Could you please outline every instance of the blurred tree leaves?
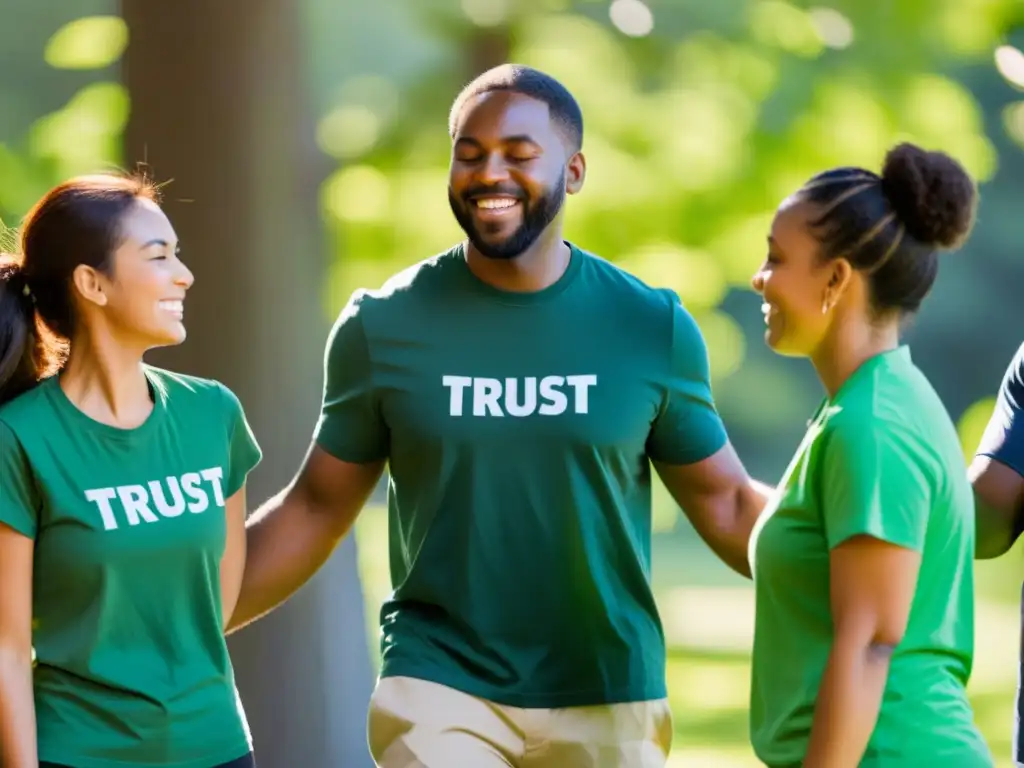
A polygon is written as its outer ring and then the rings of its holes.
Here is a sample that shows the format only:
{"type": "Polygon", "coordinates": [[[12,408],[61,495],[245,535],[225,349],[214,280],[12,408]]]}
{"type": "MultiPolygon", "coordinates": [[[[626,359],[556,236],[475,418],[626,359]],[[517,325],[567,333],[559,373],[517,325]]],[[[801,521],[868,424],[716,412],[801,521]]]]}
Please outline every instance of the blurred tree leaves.
{"type": "MultiPolygon", "coordinates": [[[[570,88],[585,110],[588,178],[582,194],[568,201],[567,235],[650,281],[677,289],[707,334],[720,405],[755,472],[777,473],[787,452],[766,450],[765,443],[794,445],[818,391],[807,365],[778,359],[763,349],[758,301],[746,288],[762,257],[764,239],[775,205],[813,173],[832,165],[858,164],[877,169],[887,147],[904,138],[955,154],[987,188],[1009,153],[1004,124],[1015,124],[1015,94],[1000,82],[992,57],[1024,17],[1018,0],[968,0],[796,3],[779,0],[731,0],[715,3],[652,1],[653,34],[632,38],[615,27],[609,2],[522,0],[431,0],[409,5],[408,15],[434,46],[413,69],[401,72],[391,60],[386,110],[372,104],[371,90],[337,99],[321,126],[322,144],[341,147],[339,168],[324,187],[323,204],[341,255],[329,289],[328,312],[333,314],[356,286],[378,285],[392,272],[444,248],[461,236],[447,208],[447,110],[457,92],[487,62],[482,48],[551,72],[570,88]],[[983,68],[988,88],[984,105],[961,74],[983,68]]],[[[945,325],[924,314],[913,327],[917,356],[959,416],[978,395],[994,391],[999,378],[956,376],[949,360],[940,359],[950,340],[937,334],[945,325]]],[[[939,281],[958,296],[956,325],[965,338],[985,325],[987,274],[976,266],[939,281]]],[[[977,233],[967,251],[990,251],[989,243],[1024,234],[1015,220],[977,233]]],[[[1016,345],[1017,328],[1007,327],[1002,341],[993,341],[998,371],[1016,345]]],[[[383,73],[382,66],[363,61],[357,81],[383,73]]],[[[374,10],[362,10],[363,32],[372,33],[374,10]]],[[[400,2],[382,4],[380,15],[393,19],[400,2]]],[[[325,25],[334,12],[321,3],[316,18],[325,25]]],[[[965,422],[965,443],[975,431],[965,422]]]]}
{"type": "MultiPolygon", "coordinates": [[[[317,79],[313,84],[322,113],[314,140],[335,169],[321,189],[321,204],[337,255],[324,301],[331,316],[356,286],[379,284],[389,275],[462,237],[447,208],[447,110],[458,89],[484,67],[509,58],[542,67],[566,82],[586,113],[589,174],[585,189],[568,206],[568,236],[648,280],[677,290],[705,328],[719,400],[735,439],[757,473],[775,474],[803,428],[802,418],[820,390],[806,364],[779,359],[763,348],[758,300],[747,290],[775,205],[810,175],[832,164],[878,165],[886,147],[904,137],[954,153],[983,183],[979,227],[963,255],[952,258],[911,333],[916,355],[957,417],[994,391],[1007,359],[1020,341],[1016,286],[1024,275],[1015,246],[1024,236],[1018,201],[1024,192],[1024,105],[1014,63],[1023,45],[1024,4],[1016,0],[895,0],[883,3],[835,0],[829,4],[780,0],[649,1],[652,34],[637,36],[639,1],[541,0],[385,0],[364,4],[304,0],[317,79]]],[[[0,218],[13,225],[44,189],[66,175],[121,165],[120,135],[130,108],[116,69],[127,38],[114,1],[84,0],[74,6],[8,0],[0,30],[0,67],[20,77],[0,82],[0,218]]],[[[971,410],[963,424],[965,445],[973,439],[984,405],[971,410]]]]}
{"type": "Polygon", "coordinates": [[[0,96],[6,105],[0,120],[0,220],[15,226],[28,208],[47,188],[70,175],[117,167],[121,160],[121,136],[129,111],[128,95],[118,79],[117,64],[127,44],[127,29],[117,13],[117,3],[104,0],[81,0],[71,7],[67,4],[32,3],[27,0],[6,0],[0,21],[12,19],[17,23],[0,23],[0,71],[17,72],[20,77],[0,80],[0,96]]]}
{"type": "Polygon", "coordinates": [[[119,60],[127,45],[128,31],[124,21],[118,16],[92,16],[73,20],[61,27],[49,40],[44,50],[44,59],[50,66],[61,69],[91,70],[106,68],[119,60]]]}

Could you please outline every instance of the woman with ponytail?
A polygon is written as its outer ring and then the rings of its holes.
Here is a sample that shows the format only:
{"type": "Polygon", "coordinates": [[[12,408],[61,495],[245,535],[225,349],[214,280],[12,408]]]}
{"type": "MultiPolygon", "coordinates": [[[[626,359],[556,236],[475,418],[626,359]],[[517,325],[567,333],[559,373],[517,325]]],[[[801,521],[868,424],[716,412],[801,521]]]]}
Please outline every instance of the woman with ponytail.
{"type": "Polygon", "coordinates": [[[5,768],[252,767],[251,740],[236,690],[223,632],[237,597],[244,561],[245,480],[261,457],[236,396],[220,384],[155,368],[142,361],[147,350],[185,341],[184,301],[194,277],[179,257],[176,233],[158,204],[155,186],[142,178],[103,175],[75,178],[50,190],[27,215],[21,231],[20,253],[0,260],[0,585],[0,764],[5,768]]]}

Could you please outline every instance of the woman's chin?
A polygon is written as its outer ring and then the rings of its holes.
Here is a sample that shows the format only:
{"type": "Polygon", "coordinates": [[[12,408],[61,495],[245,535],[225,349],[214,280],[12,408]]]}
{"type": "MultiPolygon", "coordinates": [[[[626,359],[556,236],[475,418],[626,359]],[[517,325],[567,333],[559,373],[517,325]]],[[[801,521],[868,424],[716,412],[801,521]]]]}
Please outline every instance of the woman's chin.
{"type": "Polygon", "coordinates": [[[183,323],[177,322],[158,333],[154,333],[150,342],[152,347],[171,347],[180,345],[187,339],[187,332],[183,323]]]}
{"type": "Polygon", "coordinates": [[[779,333],[770,328],[767,328],[764,335],[766,345],[774,352],[782,356],[791,357],[807,357],[806,353],[788,342],[784,334],[779,333]]]}

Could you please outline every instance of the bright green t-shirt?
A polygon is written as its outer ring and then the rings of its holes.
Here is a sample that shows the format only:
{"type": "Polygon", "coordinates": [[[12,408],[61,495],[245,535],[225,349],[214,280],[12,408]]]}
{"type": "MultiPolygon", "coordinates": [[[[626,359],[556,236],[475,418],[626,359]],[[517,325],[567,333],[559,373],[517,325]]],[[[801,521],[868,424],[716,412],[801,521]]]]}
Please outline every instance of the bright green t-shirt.
{"type": "Polygon", "coordinates": [[[912,362],[905,346],[865,361],[831,400],[823,403],[753,535],[750,546],[756,593],[756,609],[751,704],[752,743],[759,758],[771,767],[798,766],[807,748],[818,690],[833,640],[829,587],[829,551],[856,535],[867,535],[921,553],[920,573],[904,638],[895,651],[877,724],[862,763],[862,768],[934,766],[981,768],[993,765],[990,753],[978,732],[965,689],[972,666],[974,623],[974,502],[957,433],[937,393],[912,362]]]}
{"type": "Polygon", "coordinates": [[[696,324],[671,291],[650,288],[608,262],[573,247],[569,267],[556,283],[537,293],[507,293],[482,282],[468,269],[460,246],[398,274],[380,290],[357,292],[339,317],[327,347],[325,400],[316,440],[327,452],[350,463],[388,459],[391,595],[382,608],[382,673],[430,680],[495,702],[522,707],[559,707],[654,699],[666,696],[664,635],[650,584],[651,510],[651,459],[680,465],[700,461],[719,450],[727,439],[711,398],[706,348],[696,324]]]}
{"type": "Polygon", "coordinates": [[[205,768],[246,755],[251,743],[224,639],[219,566],[226,544],[225,501],[238,491],[261,456],[236,397],[218,383],[146,368],[155,405],[149,419],[137,429],[123,430],[93,421],[67,400],[55,376],[0,409],[0,521],[36,541],[33,582],[34,643],[37,659],[34,679],[40,760],[82,768],[205,768]]]}

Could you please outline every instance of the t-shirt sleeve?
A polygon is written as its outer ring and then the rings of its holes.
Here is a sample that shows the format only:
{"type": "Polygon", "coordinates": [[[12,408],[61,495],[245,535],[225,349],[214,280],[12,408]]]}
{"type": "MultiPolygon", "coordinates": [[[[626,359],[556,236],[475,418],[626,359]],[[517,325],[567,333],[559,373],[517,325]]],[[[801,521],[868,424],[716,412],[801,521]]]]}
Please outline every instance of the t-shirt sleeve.
{"type": "Polygon", "coordinates": [[[369,344],[364,326],[364,292],[356,292],[339,316],[329,336],[325,353],[324,389],[321,412],[315,432],[315,441],[326,452],[343,461],[354,463],[366,463],[385,459],[388,453],[389,437],[380,409],[374,384],[369,344]]]}
{"type": "Polygon", "coordinates": [[[38,526],[39,501],[31,471],[22,446],[12,429],[0,420],[0,522],[29,538],[35,538],[38,526]]]}
{"type": "Polygon", "coordinates": [[[879,419],[858,420],[848,419],[831,428],[824,441],[821,480],[822,505],[826,537],[830,550],[857,535],[865,535],[915,551],[922,550],[934,493],[934,476],[926,447],[914,436],[895,425],[879,419]]]}
{"type": "Polygon", "coordinates": [[[235,394],[225,387],[221,387],[227,402],[229,437],[229,451],[226,490],[226,497],[229,498],[239,491],[244,485],[250,472],[258,465],[262,458],[262,452],[246,418],[243,407],[235,394]]]}
{"type": "Polygon", "coordinates": [[[705,340],[696,322],[674,294],[670,294],[672,301],[672,327],[669,371],[660,407],[648,439],[647,452],[652,460],[668,464],[689,464],[704,460],[722,448],[727,440],[725,427],[716,409],[711,391],[709,358],[705,340]]]}
{"type": "Polygon", "coordinates": [[[1024,344],[1019,349],[1008,367],[1001,384],[992,416],[987,426],[977,451],[977,455],[989,457],[1011,468],[1024,477],[1024,416],[1021,412],[1024,407],[1024,344]]]}

